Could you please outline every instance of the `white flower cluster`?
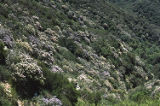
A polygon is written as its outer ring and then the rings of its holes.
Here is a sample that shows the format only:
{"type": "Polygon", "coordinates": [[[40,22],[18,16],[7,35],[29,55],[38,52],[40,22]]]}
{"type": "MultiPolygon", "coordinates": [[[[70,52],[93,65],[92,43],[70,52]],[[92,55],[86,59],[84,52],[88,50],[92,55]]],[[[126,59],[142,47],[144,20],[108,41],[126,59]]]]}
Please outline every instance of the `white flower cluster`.
{"type": "Polygon", "coordinates": [[[52,65],[54,61],[53,54],[52,52],[47,52],[43,50],[42,50],[40,51],[39,52],[39,58],[43,60],[45,64],[46,63],[47,64],[52,65]]]}
{"type": "Polygon", "coordinates": [[[65,72],[58,66],[54,65],[53,64],[52,69],[51,71],[55,73],[60,72],[58,73],[65,72]]]}
{"type": "Polygon", "coordinates": [[[15,52],[13,52],[9,54],[11,56],[8,56],[7,61],[8,65],[12,66],[10,67],[13,71],[13,75],[12,73],[13,78],[15,81],[18,80],[25,80],[30,79],[35,81],[39,81],[43,83],[44,80],[43,73],[41,70],[41,69],[37,64],[35,60],[28,55],[23,53],[19,53],[21,52],[15,54],[15,52]],[[16,61],[17,59],[17,63],[16,61]]]}
{"type": "Polygon", "coordinates": [[[62,102],[57,98],[55,97],[51,97],[53,98],[48,99],[50,98],[43,98],[41,99],[44,104],[48,106],[48,105],[51,106],[62,106],[62,102]]]}
{"type": "Polygon", "coordinates": [[[18,45],[21,47],[22,47],[27,50],[27,51],[32,52],[32,49],[28,42],[24,42],[21,40],[17,40],[16,43],[18,45]]]}
{"type": "Polygon", "coordinates": [[[30,33],[35,35],[36,31],[34,27],[30,24],[29,23],[26,27],[25,25],[25,29],[30,33]]]}

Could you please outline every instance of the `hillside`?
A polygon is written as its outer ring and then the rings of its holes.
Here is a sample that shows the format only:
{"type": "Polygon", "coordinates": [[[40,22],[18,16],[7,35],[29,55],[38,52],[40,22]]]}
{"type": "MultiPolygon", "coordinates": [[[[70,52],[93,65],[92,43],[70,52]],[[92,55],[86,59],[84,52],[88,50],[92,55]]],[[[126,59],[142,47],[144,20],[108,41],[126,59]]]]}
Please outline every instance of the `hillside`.
{"type": "Polygon", "coordinates": [[[159,38],[160,33],[159,28],[159,11],[150,17],[144,11],[155,6],[155,9],[159,9],[158,5],[159,1],[149,1],[144,4],[139,2],[135,5],[136,1],[128,1],[131,3],[126,3],[123,1],[116,2],[116,0],[113,2],[102,0],[21,0],[0,0],[0,96],[0,105],[5,106],[84,106],[123,105],[137,105],[141,104],[158,105],[160,103],[159,98],[160,77],[159,56],[160,53],[159,38]],[[140,12],[141,5],[145,7],[140,12]],[[129,9],[123,8],[125,6],[131,7],[129,9]],[[138,6],[133,9],[131,6],[138,6]],[[149,5],[149,7],[144,5],[149,5]]]}
{"type": "Polygon", "coordinates": [[[160,6],[160,1],[158,0],[126,0],[128,1],[124,0],[108,0],[123,8],[129,10],[127,11],[131,11],[135,13],[141,17],[147,19],[150,23],[160,26],[160,9],[159,4],[160,6]]]}

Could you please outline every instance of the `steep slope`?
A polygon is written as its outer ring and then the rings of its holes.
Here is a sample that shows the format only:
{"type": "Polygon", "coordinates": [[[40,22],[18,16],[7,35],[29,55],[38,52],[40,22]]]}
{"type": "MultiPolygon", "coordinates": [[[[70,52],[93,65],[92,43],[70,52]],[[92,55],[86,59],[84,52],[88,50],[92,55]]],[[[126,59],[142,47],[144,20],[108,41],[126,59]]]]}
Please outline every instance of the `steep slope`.
{"type": "Polygon", "coordinates": [[[0,43],[0,56],[1,54],[0,70],[2,78],[2,92],[4,91],[3,87],[8,85],[12,87],[14,91],[10,91],[12,96],[7,95],[8,100],[12,100],[11,104],[13,105],[17,103],[20,104],[32,105],[37,104],[50,105],[57,104],[61,106],[62,104],[69,106],[78,104],[81,99],[96,104],[101,104],[108,103],[121,100],[127,96],[131,89],[135,88],[154,78],[154,73],[159,74],[159,60],[158,55],[160,50],[158,45],[159,41],[157,40],[158,36],[153,30],[157,30],[157,26],[153,26],[146,20],[135,15],[130,14],[124,10],[123,10],[104,0],[77,0],[79,1],[71,0],[14,0],[16,1],[8,0],[0,3],[0,43]],[[77,104],[77,98],[80,99],[77,104]],[[152,69],[156,66],[155,70],[152,69]],[[23,101],[26,99],[27,102],[23,101]]]}

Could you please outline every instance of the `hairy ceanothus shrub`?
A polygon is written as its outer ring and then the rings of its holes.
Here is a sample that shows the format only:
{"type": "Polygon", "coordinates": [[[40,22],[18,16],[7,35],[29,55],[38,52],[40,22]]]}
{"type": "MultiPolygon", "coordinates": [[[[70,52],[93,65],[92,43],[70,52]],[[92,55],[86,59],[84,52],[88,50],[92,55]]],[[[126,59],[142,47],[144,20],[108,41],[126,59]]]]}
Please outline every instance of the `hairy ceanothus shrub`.
{"type": "Polygon", "coordinates": [[[35,93],[38,93],[41,87],[44,83],[44,79],[46,79],[43,77],[43,73],[40,67],[38,66],[36,61],[28,55],[20,52],[17,52],[11,51],[7,58],[7,64],[11,67],[9,68],[13,71],[12,74],[12,80],[14,84],[16,89],[17,89],[17,93],[18,92],[23,96],[27,97],[34,96],[35,93]]]}

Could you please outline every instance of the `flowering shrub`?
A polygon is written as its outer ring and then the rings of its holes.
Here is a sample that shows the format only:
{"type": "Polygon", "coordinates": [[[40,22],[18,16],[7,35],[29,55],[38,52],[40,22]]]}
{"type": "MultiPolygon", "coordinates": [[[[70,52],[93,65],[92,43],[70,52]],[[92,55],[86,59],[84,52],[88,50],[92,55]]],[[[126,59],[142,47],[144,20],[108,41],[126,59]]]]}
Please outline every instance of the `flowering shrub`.
{"type": "Polygon", "coordinates": [[[31,34],[35,35],[36,31],[34,27],[30,24],[29,23],[26,27],[25,25],[26,30],[31,34]]]}
{"type": "Polygon", "coordinates": [[[41,80],[42,83],[44,79],[43,75],[43,72],[42,72],[40,67],[38,66],[36,61],[33,60],[33,57],[32,59],[29,55],[21,53],[16,54],[18,53],[11,54],[13,53],[9,54],[11,56],[8,56],[7,61],[8,65],[10,65],[12,70],[13,70],[13,78],[15,81],[18,80],[26,80],[28,78],[35,80],[41,80]],[[16,59],[20,61],[18,62],[16,62],[16,59]]]}
{"type": "MultiPolygon", "coordinates": [[[[2,27],[0,27],[0,38],[4,43],[6,46],[10,48],[11,47],[13,47],[13,36],[8,29],[6,29],[2,27]]],[[[2,8],[1,10],[3,10],[2,8]]]]}
{"type": "Polygon", "coordinates": [[[59,72],[60,73],[64,71],[58,66],[54,65],[53,64],[51,72],[52,71],[54,73],[59,72]]]}
{"type": "Polygon", "coordinates": [[[45,105],[50,106],[62,106],[62,102],[57,98],[55,96],[51,98],[43,98],[41,99],[44,105],[47,106],[45,105]]]}
{"type": "Polygon", "coordinates": [[[18,52],[18,53],[13,51],[8,55],[7,59],[7,63],[10,67],[13,72],[12,73],[12,80],[17,90],[17,92],[21,94],[21,95],[26,97],[27,96],[32,96],[39,91],[41,87],[44,83],[44,79],[46,79],[43,77],[43,73],[40,67],[38,66],[36,61],[28,55],[20,52],[18,52]]]}
{"type": "MultiPolygon", "coordinates": [[[[6,89],[6,87],[2,85],[2,83],[0,83],[0,106],[17,106],[16,99],[14,97],[13,98],[10,98],[10,96],[8,94],[5,89],[6,89]]],[[[12,96],[14,96],[12,95],[12,96]]]]}
{"type": "Polygon", "coordinates": [[[41,50],[39,51],[38,52],[38,57],[39,59],[44,61],[46,64],[51,65],[52,65],[54,61],[53,54],[42,50],[41,50]]]}
{"type": "Polygon", "coordinates": [[[28,42],[24,42],[21,40],[17,40],[16,42],[17,46],[24,48],[26,51],[32,52],[32,49],[28,42]]]}
{"type": "Polygon", "coordinates": [[[13,73],[13,76],[14,80],[27,80],[29,77],[29,79],[38,80],[43,80],[43,75],[41,70],[39,66],[38,67],[36,63],[20,62],[22,63],[18,63],[14,65],[12,65],[12,69],[16,72],[13,73]]]}

